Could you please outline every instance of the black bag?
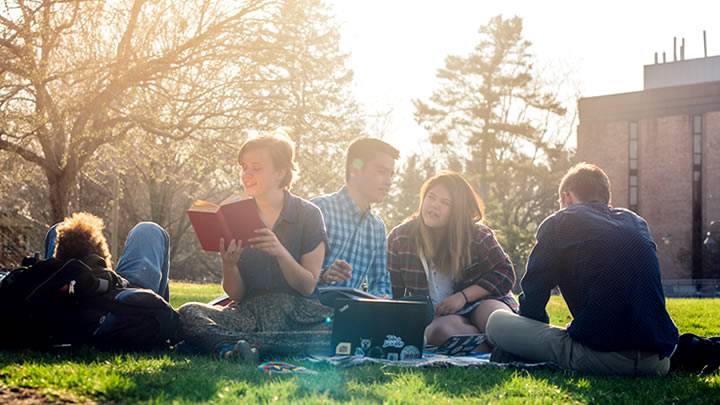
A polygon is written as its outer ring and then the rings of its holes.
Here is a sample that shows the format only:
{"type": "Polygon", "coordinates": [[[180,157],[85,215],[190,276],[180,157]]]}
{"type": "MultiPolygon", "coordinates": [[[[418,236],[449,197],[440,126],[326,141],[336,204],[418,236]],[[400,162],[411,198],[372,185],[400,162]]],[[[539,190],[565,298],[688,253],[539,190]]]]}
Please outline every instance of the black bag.
{"type": "Polygon", "coordinates": [[[128,282],[115,273],[103,268],[104,261],[95,255],[81,260],[74,259],[63,261],[52,258],[34,263],[26,262],[29,266],[11,270],[0,282],[0,320],[4,332],[0,333],[0,347],[6,348],[43,347],[65,344],[89,344],[109,349],[149,350],[165,347],[178,341],[179,316],[164,299],[150,290],[145,289],[127,288],[128,282]]]}
{"type": "Polygon", "coordinates": [[[675,370],[695,372],[707,374],[712,373],[720,367],[720,337],[705,338],[690,333],[686,333],[680,336],[677,347],[671,358],[671,370],[675,370]]]}

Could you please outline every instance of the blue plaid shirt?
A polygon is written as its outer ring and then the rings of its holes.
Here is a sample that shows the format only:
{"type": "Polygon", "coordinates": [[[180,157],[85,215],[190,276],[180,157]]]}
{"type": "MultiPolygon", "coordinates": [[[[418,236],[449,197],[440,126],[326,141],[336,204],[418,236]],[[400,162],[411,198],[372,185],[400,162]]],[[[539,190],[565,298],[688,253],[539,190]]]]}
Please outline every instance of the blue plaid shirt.
{"type": "Polygon", "coordinates": [[[329,248],[322,268],[327,269],[335,260],[340,259],[344,260],[352,266],[352,279],[332,284],[336,286],[361,288],[363,281],[367,280],[368,292],[380,296],[384,295],[391,296],[390,278],[387,269],[387,241],[384,222],[370,210],[363,214],[349,194],[348,189],[344,187],[334,193],[316,197],[311,200],[322,212],[325,221],[329,243],[329,248]]]}

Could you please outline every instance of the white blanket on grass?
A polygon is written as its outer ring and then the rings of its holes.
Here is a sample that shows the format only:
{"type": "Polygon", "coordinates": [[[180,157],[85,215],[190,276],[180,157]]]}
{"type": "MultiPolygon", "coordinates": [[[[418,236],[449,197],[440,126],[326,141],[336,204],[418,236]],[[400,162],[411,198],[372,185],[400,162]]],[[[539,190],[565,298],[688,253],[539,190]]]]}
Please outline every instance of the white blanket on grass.
{"type": "Polygon", "coordinates": [[[364,356],[313,356],[303,359],[311,362],[328,364],[340,368],[347,368],[370,364],[379,364],[389,366],[424,368],[475,367],[487,367],[533,369],[540,368],[555,368],[549,363],[500,363],[490,362],[490,353],[479,354],[468,356],[449,356],[424,352],[422,358],[410,360],[399,360],[395,361],[384,359],[373,358],[364,356]]]}

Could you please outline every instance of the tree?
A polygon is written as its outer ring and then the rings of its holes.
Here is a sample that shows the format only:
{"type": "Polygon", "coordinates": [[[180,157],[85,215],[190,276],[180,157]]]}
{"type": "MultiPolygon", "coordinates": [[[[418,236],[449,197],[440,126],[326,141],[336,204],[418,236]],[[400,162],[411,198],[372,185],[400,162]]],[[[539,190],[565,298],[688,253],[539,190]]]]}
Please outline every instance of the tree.
{"type": "MultiPolygon", "coordinates": [[[[240,144],[248,137],[264,131],[283,129],[296,141],[301,177],[292,190],[306,197],[333,190],[342,183],[344,167],[343,151],[346,145],[362,131],[363,119],[350,91],[352,72],[347,66],[347,55],[340,51],[338,31],[323,1],[287,0],[266,19],[264,45],[253,56],[236,62],[231,75],[205,70],[203,76],[207,80],[220,79],[216,85],[231,96],[224,99],[225,114],[212,120],[211,125],[199,126],[180,139],[142,128],[132,129],[131,135],[102,148],[98,152],[106,159],[89,163],[85,171],[109,186],[118,178],[120,191],[121,221],[118,233],[124,235],[133,224],[141,220],[153,220],[168,229],[171,239],[171,256],[174,277],[212,280],[218,276],[216,258],[201,251],[187,219],[186,210],[195,199],[218,201],[241,190],[238,174],[237,153],[240,144]]],[[[144,116],[159,116],[164,109],[172,108],[175,115],[187,115],[185,106],[176,102],[168,104],[162,94],[179,94],[175,84],[189,82],[191,78],[163,81],[164,93],[143,93],[144,116]]],[[[83,209],[108,210],[107,196],[95,192],[95,206],[83,205],[83,209]]]]}
{"type": "Polygon", "coordinates": [[[444,67],[438,70],[439,86],[427,101],[415,100],[415,120],[428,130],[433,143],[441,156],[445,156],[447,166],[456,155],[462,158],[461,169],[470,182],[477,188],[486,205],[486,223],[493,227],[516,266],[520,268],[534,242],[534,232],[540,221],[557,207],[556,192],[559,179],[571,163],[572,153],[564,147],[568,137],[559,142],[552,130],[562,126],[558,122],[566,119],[566,110],[558,100],[557,96],[537,74],[530,49],[531,44],[522,36],[522,21],[519,17],[505,18],[497,15],[479,29],[480,41],[467,56],[448,55],[444,67]]]}
{"type": "Polygon", "coordinates": [[[562,115],[566,112],[553,94],[541,91],[534,80],[532,58],[529,52],[530,42],[522,38],[522,20],[518,17],[505,19],[501,16],[496,16],[480,29],[481,40],[468,56],[447,56],[444,68],[439,69],[437,76],[441,84],[428,101],[415,100],[417,122],[429,131],[432,143],[451,148],[462,144],[469,146],[467,170],[475,176],[481,196],[488,198],[488,184],[494,174],[491,169],[510,151],[535,144],[543,133],[542,118],[548,114],[562,115]]]}
{"type": "Polygon", "coordinates": [[[271,34],[266,25],[275,5],[272,0],[251,0],[227,3],[216,0],[201,0],[189,2],[135,0],[111,2],[36,0],[3,3],[0,15],[0,149],[15,154],[43,170],[48,184],[51,222],[61,220],[67,213],[78,174],[101,146],[127,137],[136,130],[177,139],[186,137],[198,129],[211,127],[231,113],[235,106],[221,80],[212,80],[212,74],[233,74],[238,62],[262,56],[268,45],[264,38],[271,34]],[[149,115],[144,102],[148,97],[163,101],[149,115]]]}
{"type": "Polygon", "coordinates": [[[336,190],[344,181],[344,150],[352,140],[363,134],[365,121],[352,93],[353,72],[348,66],[348,55],[340,50],[340,36],[338,27],[331,15],[328,6],[321,0],[291,0],[284,2],[273,25],[278,34],[274,45],[285,57],[277,58],[267,68],[275,74],[273,85],[255,89],[256,110],[264,112],[255,116],[258,123],[267,128],[283,128],[295,142],[300,176],[292,189],[299,194],[308,197],[336,190]]]}

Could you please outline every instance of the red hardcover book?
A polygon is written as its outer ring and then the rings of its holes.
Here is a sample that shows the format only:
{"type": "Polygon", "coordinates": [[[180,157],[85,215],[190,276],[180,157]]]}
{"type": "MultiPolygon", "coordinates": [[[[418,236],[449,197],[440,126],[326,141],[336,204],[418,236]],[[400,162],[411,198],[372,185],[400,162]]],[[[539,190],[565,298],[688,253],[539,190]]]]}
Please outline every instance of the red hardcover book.
{"type": "Polygon", "coordinates": [[[219,241],[223,237],[226,247],[233,238],[241,242],[243,246],[249,246],[248,239],[256,235],[255,230],[267,227],[260,218],[255,200],[251,198],[244,198],[232,197],[220,203],[216,204],[206,201],[196,201],[187,212],[188,216],[202,247],[204,251],[219,252],[219,241]]]}

